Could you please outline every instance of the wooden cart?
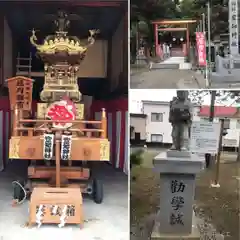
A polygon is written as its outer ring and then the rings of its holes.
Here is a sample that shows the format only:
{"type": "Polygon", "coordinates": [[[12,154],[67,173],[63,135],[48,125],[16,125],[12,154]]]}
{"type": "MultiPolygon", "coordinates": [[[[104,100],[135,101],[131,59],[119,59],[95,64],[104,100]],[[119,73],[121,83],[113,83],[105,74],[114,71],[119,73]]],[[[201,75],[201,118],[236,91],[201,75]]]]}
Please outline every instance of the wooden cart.
{"type": "MultiPolygon", "coordinates": [[[[58,28],[55,34],[46,38],[43,45],[36,44],[37,39],[34,30],[30,41],[37,48],[39,56],[41,57],[45,64],[44,70],[45,74],[43,90],[40,95],[42,102],[37,105],[37,116],[33,116],[32,109],[32,90],[34,82],[32,79],[20,76],[14,77],[7,80],[9,91],[11,108],[13,117],[12,134],[9,145],[9,158],[24,161],[29,161],[28,172],[28,178],[24,185],[26,190],[33,193],[31,206],[34,210],[40,202],[35,199],[43,198],[43,193],[49,192],[48,187],[69,189],[70,196],[74,191],[73,188],[81,189],[81,193],[86,193],[91,195],[96,203],[101,203],[103,199],[103,187],[99,179],[98,180],[89,167],[89,162],[109,161],[110,144],[107,138],[107,122],[105,110],[102,110],[102,116],[100,121],[88,121],[84,120],[84,106],[81,102],[81,94],[78,88],[77,79],[77,73],[81,62],[84,58],[88,49],[94,42],[94,34],[98,32],[92,29],[87,43],[83,47],[77,37],[72,37],[67,35],[67,15],[61,12],[59,15],[58,28]]],[[[60,201],[60,197],[54,193],[50,199],[51,204],[55,201],[60,201]]],[[[30,217],[29,223],[34,222],[33,217],[30,217]]],[[[15,199],[19,197],[15,192],[15,199]]]]}

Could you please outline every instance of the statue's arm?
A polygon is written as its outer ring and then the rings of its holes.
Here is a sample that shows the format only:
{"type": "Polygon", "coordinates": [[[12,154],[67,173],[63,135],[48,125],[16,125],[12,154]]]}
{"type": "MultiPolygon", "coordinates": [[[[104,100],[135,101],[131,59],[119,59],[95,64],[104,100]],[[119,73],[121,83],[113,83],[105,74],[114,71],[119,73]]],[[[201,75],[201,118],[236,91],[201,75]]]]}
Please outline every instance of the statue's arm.
{"type": "Polygon", "coordinates": [[[192,122],[193,118],[194,110],[194,106],[191,102],[190,100],[188,104],[189,105],[190,119],[190,124],[192,122]]]}

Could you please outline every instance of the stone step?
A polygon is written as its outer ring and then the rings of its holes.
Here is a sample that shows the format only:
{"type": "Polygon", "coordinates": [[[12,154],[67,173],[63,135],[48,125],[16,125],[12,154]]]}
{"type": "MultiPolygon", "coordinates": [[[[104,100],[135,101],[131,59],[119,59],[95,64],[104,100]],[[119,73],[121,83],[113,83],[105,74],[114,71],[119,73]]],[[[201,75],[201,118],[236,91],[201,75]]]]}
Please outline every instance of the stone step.
{"type": "Polygon", "coordinates": [[[165,63],[167,64],[161,63],[162,64],[156,63],[154,63],[152,67],[152,69],[179,69],[179,64],[174,63],[170,64],[172,63],[165,63]]]}

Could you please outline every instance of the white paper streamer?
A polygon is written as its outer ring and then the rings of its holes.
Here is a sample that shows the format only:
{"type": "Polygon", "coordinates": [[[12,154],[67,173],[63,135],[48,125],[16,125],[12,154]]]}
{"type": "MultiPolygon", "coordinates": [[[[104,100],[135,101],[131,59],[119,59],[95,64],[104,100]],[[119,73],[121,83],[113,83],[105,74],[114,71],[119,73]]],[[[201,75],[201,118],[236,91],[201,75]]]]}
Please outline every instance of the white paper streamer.
{"type": "Polygon", "coordinates": [[[43,207],[45,206],[41,205],[40,205],[38,210],[36,214],[36,222],[38,226],[37,226],[39,229],[42,224],[43,215],[42,217],[43,211],[43,207]]]}
{"type": "Polygon", "coordinates": [[[43,153],[43,158],[46,160],[51,160],[53,156],[53,151],[54,139],[54,135],[52,134],[44,134],[44,138],[43,153]]]}
{"type": "Polygon", "coordinates": [[[61,159],[64,160],[70,160],[71,152],[72,136],[70,135],[62,135],[61,142],[61,159]]]}
{"type": "Polygon", "coordinates": [[[66,213],[67,209],[67,205],[64,205],[64,207],[62,211],[62,214],[60,218],[60,224],[58,224],[59,229],[60,228],[64,226],[65,226],[65,220],[67,216],[66,213]]]}

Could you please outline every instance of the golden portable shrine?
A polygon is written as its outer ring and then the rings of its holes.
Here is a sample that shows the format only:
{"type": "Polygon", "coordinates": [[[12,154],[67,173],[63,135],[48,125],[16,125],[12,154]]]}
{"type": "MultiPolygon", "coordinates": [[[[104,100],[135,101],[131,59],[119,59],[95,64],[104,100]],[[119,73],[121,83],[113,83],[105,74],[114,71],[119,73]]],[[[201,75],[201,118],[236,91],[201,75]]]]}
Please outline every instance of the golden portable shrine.
{"type": "Polygon", "coordinates": [[[57,26],[57,30],[54,35],[47,36],[42,45],[36,44],[37,38],[34,29],[30,38],[31,43],[36,47],[38,54],[44,62],[44,82],[43,89],[40,95],[42,102],[37,104],[37,116],[33,118],[32,109],[32,92],[34,80],[20,76],[14,77],[7,80],[9,91],[11,109],[13,113],[13,121],[12,134],[9,146],[9,159],[30,160],[28,168],[28,180],[24,183],[17,182],[14,192],[14,199],[18,202],[31,193],[29,220],[29,224],[56,223],[62,226],[66,223],[75,223],[82,224],[82,193],[90,194],[96,203],[101,203],[103,199],[103,187],[101,183],[92,172],[88,163],[95,161],[109,161],[110,144],[107,138],[107,122],[105,110],[102,110],[102,116],[100,121],[84,121],[84,106],[81,102],[81,95],[77,81],[80,62],[83,61],[89,47],[94,43],[97,30],[90,30],[90,35],[84,45],[76,36],[68,36],[67,28],[69,24],[66,13],[60,13],[59,19],[55,22],[57,26]]]}

